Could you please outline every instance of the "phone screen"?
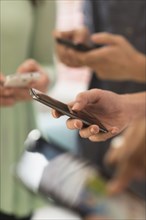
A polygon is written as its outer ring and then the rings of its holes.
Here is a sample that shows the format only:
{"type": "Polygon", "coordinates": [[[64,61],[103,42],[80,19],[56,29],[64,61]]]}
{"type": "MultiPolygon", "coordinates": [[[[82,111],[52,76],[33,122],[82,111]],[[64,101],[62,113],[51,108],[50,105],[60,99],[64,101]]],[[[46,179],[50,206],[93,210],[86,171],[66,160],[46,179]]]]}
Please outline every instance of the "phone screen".
{"type": "Polygon", "coordinates": [[[97,124],[99,127],[100,131],[105,133],[108,132],[108,131],[100,121],[96,118],[96,119],[90,115],[90,113],[86,111],[82,111],[78,112],[72,111],[69,109],[68,105],[52,98],[41,92],[35,89],[31,89],[30,92],[30,93],[35,100],[42,103],[43,104],[48,106],[58,111],[64,115],[66,115],[70,117],[70,118],[79,119],[83,122],[85,126],[89,126],[93,124],[97,124]]]}

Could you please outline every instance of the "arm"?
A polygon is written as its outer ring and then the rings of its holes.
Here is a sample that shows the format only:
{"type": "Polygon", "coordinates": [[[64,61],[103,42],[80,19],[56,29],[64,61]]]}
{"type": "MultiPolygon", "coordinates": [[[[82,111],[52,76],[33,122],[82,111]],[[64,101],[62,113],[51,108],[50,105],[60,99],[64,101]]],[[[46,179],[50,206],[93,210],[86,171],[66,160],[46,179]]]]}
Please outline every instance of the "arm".
{"type": "Polygon", "coordinates": [[[146,145],[145,140],[146,126],[146,122],[144,117],[143,119],[138,121],[134,123],[124,132],[120,138],[122,138],[122,142],[117,146],[116,141],[113,140],[110,149],[107,153],[105,160],[105,161],[108,165],[114,165],[116,168],[116,173],[113,179],[109,182],[108,187],[109,192],[112,193],[116,193],[120,192],[126,188],[132,180],[137,179],[141,179],[146,177],[146,145]]]}

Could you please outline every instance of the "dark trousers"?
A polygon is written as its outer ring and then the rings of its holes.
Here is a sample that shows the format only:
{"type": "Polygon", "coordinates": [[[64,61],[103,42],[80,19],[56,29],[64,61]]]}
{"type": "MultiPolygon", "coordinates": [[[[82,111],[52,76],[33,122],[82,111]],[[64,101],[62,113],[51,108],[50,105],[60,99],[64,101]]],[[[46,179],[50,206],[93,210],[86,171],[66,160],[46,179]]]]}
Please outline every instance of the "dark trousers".
{"type": "Polygon", "coordinates": [[[0,212],[0,220],[30,220],[31,219],[31,215],[24,217],[19,218],[14,216],[15,215],[8,215],[4,213],[0,212]]]}

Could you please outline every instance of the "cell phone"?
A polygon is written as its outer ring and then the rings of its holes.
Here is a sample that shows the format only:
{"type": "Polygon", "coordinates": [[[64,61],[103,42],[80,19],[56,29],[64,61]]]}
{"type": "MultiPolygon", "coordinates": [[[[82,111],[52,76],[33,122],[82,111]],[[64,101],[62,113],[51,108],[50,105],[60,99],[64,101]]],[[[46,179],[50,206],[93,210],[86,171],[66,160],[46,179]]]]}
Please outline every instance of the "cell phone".
{"type": "Polygon", "coordinates": [[[19,73],[6,76],[5,83],[4,81],[4,86],[11,87],[23,87],[27,86],[30,82],[34,81],[39,80],[40,76],[40,73],[38,72],[27,72],[29,73],[19,74],[19,73]]]}
{"type": "Polygon", "coordinates": [[[56,38],[56,42],[63,45],[78,51],[82,52],[86,52],[96,49],[103,47],[103,45],[99,45],[95,44],[87,45],[79,43],[80,44],[76,44],[69,40],[60,38],[56,38]]]}
{"type": "Polygon", "coordinates": [[[108,132],[108,131],[102,123],[96,118],[96,119],[90,115],[91,114],[86,111],[84,111],[76,112],[71,110],[68,105],[55,99],[54,99],[47,95],[33,88],[31,88],[30,91],[30,93],[33,99],[39,102],[56,110],[62,114],[65,115],[69,116],[71,118],[75,119],[79,119],[83,122],[84,126],[89,126],[95,124],[97,124],[99,127],[100,132],[104,132],[104,133],[108,132]]]}

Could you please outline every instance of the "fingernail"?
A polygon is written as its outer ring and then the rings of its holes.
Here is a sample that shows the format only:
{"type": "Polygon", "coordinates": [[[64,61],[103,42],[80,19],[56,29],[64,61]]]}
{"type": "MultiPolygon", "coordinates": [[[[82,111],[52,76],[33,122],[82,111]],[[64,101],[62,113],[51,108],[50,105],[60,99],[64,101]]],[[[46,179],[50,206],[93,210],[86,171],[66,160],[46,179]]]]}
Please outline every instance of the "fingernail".
{"type": "Polygon", "coordinates": [[[75,103],[73,107],[72,108],[73,112],[74,111],[79,109],[79,103],[75,103]]]}
{"type": "Polygon", "coordinates": [[[80,129],[81,129],[81,127],[79,123],[77,122],[75,122],[74,125],[75,128],[80,129]]]}
{"type": "Polygon", "coordinates": [[[115,127],[111,130],[111,134],[115,135],[116,134],[119,132],[119,129],[115,127]]]}
{"type": "Polygon", "coordinates": [[[96,128],[91,128],[90,132],[93,134],[97,134],[98,133],[98,129],[96,128]]]}

